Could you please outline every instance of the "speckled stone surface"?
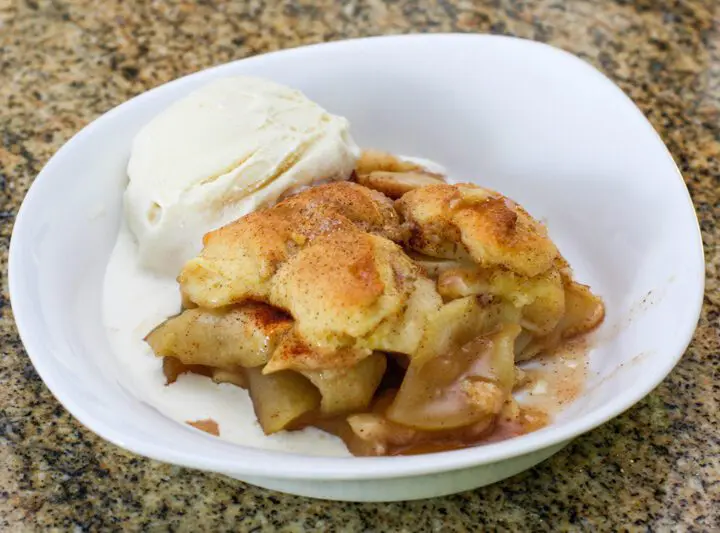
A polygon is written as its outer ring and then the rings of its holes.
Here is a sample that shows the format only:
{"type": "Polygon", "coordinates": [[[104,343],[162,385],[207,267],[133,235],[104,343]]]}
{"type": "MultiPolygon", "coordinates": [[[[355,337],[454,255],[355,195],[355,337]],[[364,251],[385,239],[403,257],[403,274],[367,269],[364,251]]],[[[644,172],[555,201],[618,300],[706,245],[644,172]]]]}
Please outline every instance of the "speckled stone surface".
{"type": "Polygon", "coordinates": [[[0,531],[23,531],[48,529],[90,531],[314,530],[363,531],[569,530],[720,531],[720,294],[718,283],[720,228],[720,3],[716,0],[629,0],[395,1],[213,2],[113,2],[0,0],[0,280],[0,531]],[[134,95],[186,73],[265,51],[342,38],[414,31],[448,31],[504,33],[544,41],[578,54],[605,72],[633,98],[660,133],[682,170],[699,215],[707,261],[707,288],[702,318],[693,342],[679,365],[658,389],[626,414],[585,436],[539,467],[493,486],[436,500],[387,504],[356,504],[315,501],[266,491],[224,477],[161,464],[131,454],[105,442],[82,427],[54,399],[37,376],[22,347],[13,322],[6,282],[8,245],[14,216],[28,187],[45,162],[73,133],[107,110],[134,95]]]}

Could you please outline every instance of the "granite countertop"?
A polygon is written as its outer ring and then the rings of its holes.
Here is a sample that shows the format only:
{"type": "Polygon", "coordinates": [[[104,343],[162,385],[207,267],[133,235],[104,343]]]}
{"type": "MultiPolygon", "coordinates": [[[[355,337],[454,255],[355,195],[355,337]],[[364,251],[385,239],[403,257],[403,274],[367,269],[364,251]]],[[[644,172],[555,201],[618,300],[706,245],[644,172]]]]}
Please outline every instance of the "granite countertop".
{"type": "Polygon", "coordinates": [[[382,1],[220,2],[112,2],[18,0],[0,3],[0,275],[0,445],[0,528],[4,531],[56,528],[60,530],[265,530],[464,531],[469,529],[720,530],[720,427],[718,420],[720,369],[720,294],[718,283],[720,228],[720,4],[715,0],[606,0],[382,1]],[[679,365],[657,390],[625,414],[581,438],[536,468],[490,487],[434,500],[386,504],[331,503],[274,493],[221,476],[166,465],[136,456],[101,440],[74,420],[49,393],[30,364],[14,326],[6,282],[8,247],[13,220],[26,190],[45,162],[71,135],[108,109],[149,88],[208,66],[272,50],[343,38],[415,31],[489,32],[515,35],[550,43],[583,57],[612,78],[632,97],[663,137],[684,175],[699,216],[707,261],[707,288],[702,316],[695,338],[679,365]]]}

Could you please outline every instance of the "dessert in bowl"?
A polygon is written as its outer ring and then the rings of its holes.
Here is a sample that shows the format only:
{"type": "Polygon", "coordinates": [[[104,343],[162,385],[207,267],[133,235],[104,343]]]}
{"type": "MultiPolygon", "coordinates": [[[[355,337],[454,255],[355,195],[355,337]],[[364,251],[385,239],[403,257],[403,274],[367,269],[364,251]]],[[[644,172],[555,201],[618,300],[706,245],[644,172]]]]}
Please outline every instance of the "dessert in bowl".
{"type": "MultiPolygon", "coordinates": [[[[631,406],[667,375],[689,340],[700,308],[703,266],[696,221],[683,184],[662,143],[629,100],[607,80],[576,58],[547,47],[513,39],[472,36],[415,36],[354,41],[283,52],[219,67],[173,82],[124,104],[81,132],[50,162],[30,192],[18,220],[11,253],[11,292],[19,328],[35,365],[51,389],[81,421],[111,441],[154,458],[221,472],[264,486],[301,494],[342,499],[400,499],[432,496],[485,484],[522,470],[555,452],[573,437],[631,406]],[[237,183],[279,182],[304,159],[269,153],[251,169],[277,157],[270,171],[233,173],[260,152],[239,142],[219,143],[197,132],[185,146],[182,124],[168,120],[178,160],[197,160],[188,152],[210,139],[199,153],[215,157],[216,170],[169,162],[153,167],[161,157],[146,129],[166,110],[237,77],[252,75],[297,88],[330,112],[318,111],[322,127],[298,143],[315,161],[269,197],[255,203],[237,183]],[[170,195],[154,197],[136,176],[162,176],[191,175],[182,187],[201,206],[221,198],[220,216],[199,216],[208,225],[199,235],[170,195]],[[148,260],[135,264],[172,303],[158,310],[158,291],[109,283],[119,227],[126,246],[145,251],[148,260]],[[107,320],[112,288],[121,296],[124,315],[138,318],[124,351],[103,324],[103,294],[107,327],[124,328],[107,320]],[[562,369],[583,369],[581,383],[568,388],[569,371],[553,383],[559,367],[515,369],[517,361],[543,353],[563,361],[562,369]],[[175,415],[145,395],[139,364],[121,357],[139,346],[144,350],[143,366],[158,386],[157,395],[180,409],[175,415]],[[194,246],[173,246],[154,257],[178,219],[194,246]],[[250,354],[226,349],[243,329],[248,347],[261,331],[270,341],[250,354]],[[437,160],[447,171],[408,158],[360,154],[357,145],[437,160]],[[606,319],[583,347],[558,343],[598,325],[605,311],[606,319]],[[565,390],[563,408],[546,420],[543,400],[565,390]],[[300,394],[278,393],[277,376],[290,376],[300,394]],[[56,203],[58,182],[46,176],[58,175],[74,194],[56,203]],[[343,441],[327,432],[341,435],[357,455],[416,454],[396,457],[350,457],[343,441]],[[292,413],[270,403],[291,397],[292,413]],[[188,183],[202,183],[209,195],[195,195],[188,183]],[[123,190],[127,199],[141,207],[123,209],[123,190]],[[231,416],[246,421],[233,430],[231,416]],[[137,148],[151,147],[136,161],[137,148]]],[[[259,137],[241,129],[223,131],[230,140],[259,137]]],[[[266,132],[273,141],[292,138],[266,132]]]]}

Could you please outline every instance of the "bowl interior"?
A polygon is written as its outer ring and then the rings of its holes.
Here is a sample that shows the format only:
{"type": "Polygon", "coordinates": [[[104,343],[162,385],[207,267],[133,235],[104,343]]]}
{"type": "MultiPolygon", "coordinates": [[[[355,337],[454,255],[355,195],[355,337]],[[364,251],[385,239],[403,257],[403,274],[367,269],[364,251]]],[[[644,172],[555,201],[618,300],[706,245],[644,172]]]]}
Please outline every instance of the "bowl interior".
{"type": "Polygon", "coordinates": [[[104,437],[137,452],[163,460],[203,468],[250,475],[274,474],[290,477],[390,477],[490,462],[561,442],[595,426],[632,405],[661,381],[684,351],[696,324],[702,295],[703,259],[697,224],[687,191],[664,145],[640,112],[611,82],[578,58],[543,45],[509,38],[448,35],[365,39],[286,51],[226,65],[183,78],[142,95],[109,112],[78,134],[54,156],[35,182],[17,219],[10,259],[12,303],[22,338],[36,367],[53,392],[77,418],[104,437]],[[102,279],[121,219],[121,196],[131,141],[140,127],[171,102],[215,77],[251,73],[296,87],[328,109],[349,118],[358,144],[431,159],[447,166],[452,177],[498,189],[547,222],[550,233],[582,282],[589,283],[607,304],[607,319],[596,335],[586,391],[545,430],[506,442],[462,451],[406,458],[354,459],[305,458],[240,447],[198,433],[168,419],[128,394],[116,377],[116,362],[105,337],[101,315],[102,279]]]}

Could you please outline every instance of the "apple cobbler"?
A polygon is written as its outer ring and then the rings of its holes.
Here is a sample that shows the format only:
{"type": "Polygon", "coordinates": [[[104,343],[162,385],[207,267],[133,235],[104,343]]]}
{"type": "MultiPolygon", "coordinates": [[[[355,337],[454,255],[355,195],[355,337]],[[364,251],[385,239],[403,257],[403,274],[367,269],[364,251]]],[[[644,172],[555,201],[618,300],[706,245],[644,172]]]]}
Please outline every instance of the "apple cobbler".
{"type": "Polygon", "coordinates": [[[525,433],[545,424],[543,416],[519,405],[512,395],[523,373],[516,364],[556,349],[563,341],[594,329],[604,317],[603,302],[586,287],[574,281],[569,267],[543,227],[518,204],[498,193],[472,184],[450,184],[421,166],[370,150],[359,159],[353,181],[318,185],[205,235],[203,251],[184,266],[178,278],[183,299],[183,311],[154,329],[146,339],[155,354],[164,358],[163,368],[169,384],[188,371],[248,389],[260,425],[266,434],[315,426],[341,437],[354,455],[394,455],[453,449],[525,433]]]}

